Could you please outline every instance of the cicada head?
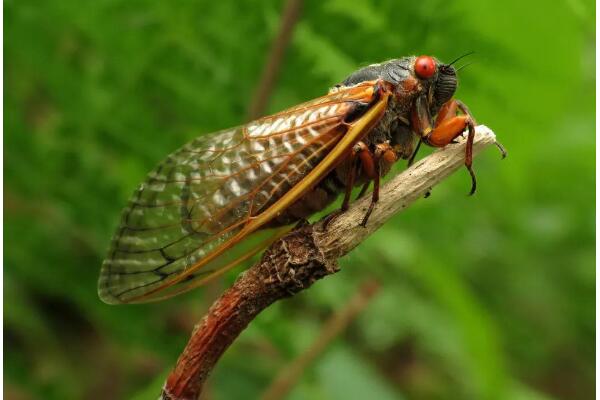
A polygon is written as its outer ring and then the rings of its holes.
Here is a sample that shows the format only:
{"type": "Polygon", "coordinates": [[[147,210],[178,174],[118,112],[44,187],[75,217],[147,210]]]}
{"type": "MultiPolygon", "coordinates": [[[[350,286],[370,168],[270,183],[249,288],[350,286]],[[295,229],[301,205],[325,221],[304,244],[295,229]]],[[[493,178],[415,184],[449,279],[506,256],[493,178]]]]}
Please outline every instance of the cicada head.
{"type": "Polygon", "coordinates": [[[396,89],[396,101],[401,104],[411,103],[417,96],[423,93],[427,95],[429,106],[433,115],[446,102],[451,99],[457,88],[457,78],[456,71],[452,64],[445,64],[431,56],[412,56],[387,61],[383,63],[370,65],[355,72],[343,81],[342,86],[351,86],[366,81],[381,79],[392,84],[396,89]]]}
{"type": "Polygon", "coordinates": [[[424,90],[428,95],[429,105],[433,115],[444,103],[451,99],[455,92],[458,84],[456,71],[452,64],[444,64],[435,58],[430,56],[421,56],[414,58],[413,65],[414,76],[419,80],[424,90]]]}

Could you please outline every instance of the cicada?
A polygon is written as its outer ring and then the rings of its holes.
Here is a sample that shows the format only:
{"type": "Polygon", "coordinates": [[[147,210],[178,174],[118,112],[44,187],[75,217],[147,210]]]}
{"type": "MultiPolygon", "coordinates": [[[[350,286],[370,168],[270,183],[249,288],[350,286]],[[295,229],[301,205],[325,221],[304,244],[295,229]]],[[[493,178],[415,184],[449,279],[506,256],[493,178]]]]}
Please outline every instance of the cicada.
{"type": "Polygon", "coordinates": [[[347,209],[353,187],[363,185],[363,191],[373,182],[371,205],[361,223],[366,224],[370,213],[378,200],[380,180],[398,159],[413,160],[420,143],[443,148],[467,130],[465,165],[472,178],[471,194],[476,190],[476,179],[471,167],[475,120],[465,105],[453,97],[457,87],[457,72],[452,63],[445,64],[430,56],[410,56],[368,66],[353,73],[323,96],[280,112],[237,127],[198,137],[170,155],[152,171],[134,193],[123,214],[100,273],[99,296],[106,303],[138,303],[166,298],[204,284],[262,250],[297,222],[325,208],[343,193],[342,210],[347,209]]]}

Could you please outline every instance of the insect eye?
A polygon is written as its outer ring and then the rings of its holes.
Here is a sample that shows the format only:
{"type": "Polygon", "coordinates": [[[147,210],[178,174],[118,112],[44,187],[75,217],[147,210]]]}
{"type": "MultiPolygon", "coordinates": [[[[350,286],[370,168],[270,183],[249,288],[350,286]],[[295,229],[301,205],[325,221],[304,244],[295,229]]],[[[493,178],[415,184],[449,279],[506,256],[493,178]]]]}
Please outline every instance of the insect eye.
{"type": "Polygon", "coordinates": [[[433,58],[429,56],[420,56],[416,59],[414,68],[416,73],[419,78],[425,79],[429,78],[433,76],[436,70],[436,64],[433,58]]]}

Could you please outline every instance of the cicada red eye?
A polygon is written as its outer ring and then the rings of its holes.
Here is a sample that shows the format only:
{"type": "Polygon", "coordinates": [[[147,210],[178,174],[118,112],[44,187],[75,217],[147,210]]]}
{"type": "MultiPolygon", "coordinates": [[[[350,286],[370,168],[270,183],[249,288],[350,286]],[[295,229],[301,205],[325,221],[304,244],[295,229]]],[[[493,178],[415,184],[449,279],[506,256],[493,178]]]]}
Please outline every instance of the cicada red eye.
{"type": "Polygon", "coordinates": [[[423,79],[427,79],[433,76],[436,70],[436,64],[433,58],[429,56],[420,56],[416,59],[414,69],[417,76],[423,79]]]}

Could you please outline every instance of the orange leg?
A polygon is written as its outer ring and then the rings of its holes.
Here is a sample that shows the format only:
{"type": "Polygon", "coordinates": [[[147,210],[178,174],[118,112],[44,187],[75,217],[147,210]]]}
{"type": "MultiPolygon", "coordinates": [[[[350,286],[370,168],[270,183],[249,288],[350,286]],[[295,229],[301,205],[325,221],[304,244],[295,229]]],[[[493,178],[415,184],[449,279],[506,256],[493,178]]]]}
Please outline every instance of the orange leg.
{"type": "Polygon", "coordinates": [[[359,157],[363,169],[367,175],[374,183],[371,202],[367,211],[360,225],[365,227],[368,220],[375,206],[379,199],[380,175],[380,171],[379,158],[386,154],[385,150],[376,151],[375,155],[371,152],[366,144],[361,141],[354,146],[353,151],[359,157]]]}
{"type": "Polygon", "coordinates": [[[351,163],[350,172],[345,185],[346,185],[344,197],[340,211],[343,212],[347,211],[349,207],[350,199],[356,176],[360,167],[355,157],[357,155],[352,151],[351,159],[351,163]]]}
{"type": "MultiPolygon", "coordinates": [[[[382,160],[390,166],[397,161],[397,156],[389,142],[382,143],[375,145],[375,152],[373,155],[368,147],[364,142],[360,141],[353,147],[351,155],[351,160],[358,158],[360,161],[360,165],[353,165],[351,172],[346,183],[346,189],[344,198],[341,209],[343,211],[348,210],[351,193],[358,170],[356,170],[362,166],[370,180],[375,180],[375,176],[379,176],[379,160],[382,160]]],[[[358,198],[362,197],[367,189],[370,181],[364,184],[358,198]]]]}
{"type": "Polygon", "coordinates": [[[367,222],[375,206],[379,199],[380,182],[381,172],[381,162],[386,163],[385,167],[386,171],[397,161],[398,157],[389,142],[386,142],[375,145],[375,150],[374,154],[369,154],[363,158],[371,158],[368,162],[370,164],[374,164],[374,168],[371,170],[366,170],[367,174],[374,183],[372,198],[369,208],[362,221],[361,226],[366,227],[367,222]]]}
{"type": "Polygon", "coordinates": [[[373,179],[375,173],[376,167],[374,158],[373,154],[365,143],[360,141],[356,144],[355,144],[352,150],[355,155],[360,159],[362,167],[365,172],[369,178],[373,179]]]}
{"type": "Polygon", "coordinates": [[[469,194],[472,195],[476,189],[476,178],[472,168],[472,150],[475,131],[475,122],[468,109],[464,104],[456,100],[450,100],[442,106],[438,113],[433,130],[431,127],[429,113],[422,102],[417,101],[412,116],[413,124],[421,135],[426,143],[435,147],[443,147],[453,142],[466,129],[468,129],[468,133],[466,146],[465,165],[470,174],[472,182],[472,186],[469,194]],[[458,110],[466,114],[464,115],[456,115],[458,110]]]}
{"type": "Polygon", "coordinates": [[[456,115],[458,107],[458,103],[454,100],[450,100],[443,105],[442,106],[439,111],[436,120],[434,127],[438,127],[442,122],[456,115]]]}
{"type": "Polygon", "coordinates": [[[395,163],[398,159],[398,157],[390,144],[387,140],[386,142],[375,145],[375,158],[381,159],[390,166],[395,163]]]}
{"type": "MultiPolygon", "coordinates": [[[[456,114],[457,110],[460,110],[462,113],[470,118],[476,127],[477,123],[474,118],[467,106],[459,100],[451,100],[443,105],[438,113],[435,124],[435,128],[436,128],[450,119],[456,114]]],[[[503,159],[506,157],[507,153],[502,144],[497,141],[494,143],[499,150],[503,159]]]]}
{"type": "MultiPolygon", "coordinates": [[[[397,156],[388,142],[375,145],[375,150],[374,154],[364,142],[360,141],[353,146],[351,156],[351,170],[347,178],[346,189],[340,212],[344,212],[348,209],[352,189],[358,172],[358,168],[362,168],[369,180],[363,187],[359,196],[360,198],[364,194],[371,180],[374,182],[374,186],[371,203],[360,225],[365,226],[375,206],[379,199],[380,179],[381,172],[380,162],[384,162],[390,165],[397,161],[397,156]],[[354,160],[360,161],[355,165],[354,160]]],[[[334,213],[326,218],[325,227],[339,214],[334,213]]]]}
{"type": "Polygon", "coordinates": [[[332,213],[325,217],[323,225],[326,230],[329,223],[342,213],[348,210],[350,199],[356,176],[359,172],[359,168],[362,168],[370,179],[363,187],[361,191],[361,195],[365,192],[371,180],[375,181],[375,188],[373,194],[372,201],[368,210],[360,225],[364,227],[374,207],[374,203],[378,201],[379,195],[379,162],[375,158],[373,154],[364,142],[360,141],[353,146],[351,154],[351,167],[345,185],[346,187],[341,209],[332,213]]]}
{"type": "Polygon", "coordinates": [[[424,138],[425,142],[434,147],[443,147],[451,143],[470,125],[474,125],[471,118],[469,116],[459,115],[447,119],[442,122],[427,134],[424,138]]]}
{"type": "Polygon", "coordinates": [[[469,116],[460,115],[449,118],[443,122],[425,137],[425,141],[435,147],[443,147],[454,141],[455,138],[461,135],[465,128],[468,128],[468,132],[465,157],[465,165],[471,176],[472,182],[472,186],[469,195],[475,194],[476,188],[476,178],[472,166],[472,153],[475,130],[475,125],[473,119],[469,116]]]}

